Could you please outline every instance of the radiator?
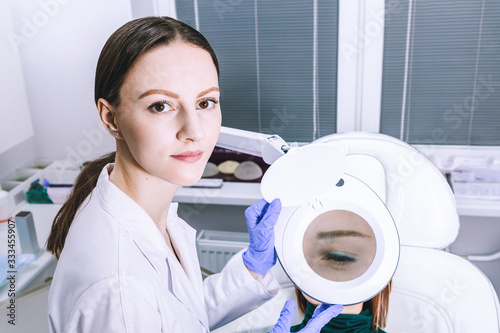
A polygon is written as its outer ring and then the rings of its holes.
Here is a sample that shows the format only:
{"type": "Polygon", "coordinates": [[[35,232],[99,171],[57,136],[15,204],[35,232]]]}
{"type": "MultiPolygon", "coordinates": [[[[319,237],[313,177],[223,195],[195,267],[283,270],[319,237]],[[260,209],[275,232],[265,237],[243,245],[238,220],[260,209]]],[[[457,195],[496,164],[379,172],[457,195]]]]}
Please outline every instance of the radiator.
{"type": "Polygon", "coordinates": [[[199,261],[201,267],[214,273],[220,272],[232,256],[248,246],[249,242],[249,237],[248,233],[210,230],[202,230],[197,237],[197,249],[199,261]]]}

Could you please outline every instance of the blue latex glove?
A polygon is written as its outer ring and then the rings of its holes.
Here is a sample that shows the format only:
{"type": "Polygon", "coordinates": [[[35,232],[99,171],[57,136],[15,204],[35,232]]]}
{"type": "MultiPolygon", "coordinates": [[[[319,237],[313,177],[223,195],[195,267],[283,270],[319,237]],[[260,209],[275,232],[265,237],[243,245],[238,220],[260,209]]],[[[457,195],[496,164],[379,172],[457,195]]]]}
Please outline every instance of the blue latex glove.
{"type": "Polygon", "coordinates": [[[245,214],[250,241],[248,249],[243,254],[243,260],[246,266],[253,272],[263,275],[276,264],[277,257],[274,248],[274,228],[281,210],[281,203],[279,199],[275,199],[271,203],[267,203],[263,198],[258,202],[246,209],[245,214]]]}
{"type": "MultiPolygon", "coordinates": [[[[336,317],[343,309],[343,305],[332,305],[322,304],[317,306],[311,318],[303,329],[297,332],[306,333],[319,333],[323,327],[325,325],[334,317],[336,317]]],[[[295,313],[295,302],[289,299],[285,304],[281,312],[277,323],[270,333],[290,333],[290,331],[295,313]]]]}

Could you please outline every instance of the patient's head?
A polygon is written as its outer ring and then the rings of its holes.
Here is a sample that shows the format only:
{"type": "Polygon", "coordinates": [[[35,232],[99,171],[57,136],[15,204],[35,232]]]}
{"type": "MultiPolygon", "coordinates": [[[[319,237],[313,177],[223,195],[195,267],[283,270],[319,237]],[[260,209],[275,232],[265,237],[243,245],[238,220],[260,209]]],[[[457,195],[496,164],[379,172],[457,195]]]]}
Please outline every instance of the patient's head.
{"type": "MultiPolygon", "coordinates": [[[[392,282],[388,282],[390,283],[378,294],[368,301],[350,306],[345,306],[342,313],[347,314],[358,314],[367,308],[371,310],[372,316],[372,330],[375,331],[385,328],[389,304],[389,298],[392,282]]],[[[308,301],[314,305],[319,305],[320,303],[301,292],[298,288],[295,288],[299,309],[304,315],[306,311],[306,306],[308,301]]]]}
{"type": "MultiPolygon", "coordinates": [[[[376,250],[376,241],[374,233],[367,221],[355,213],[345,210],[332,210],[321,214],[314,219],[306,229],[303,240],[303,249],[306,260],[315,273],[326,279],[333,281],[347,281],[357,278],[367,271],[375,258],[376,250]]],[[[343,313],[358,314],[366,308],[370,309],[373,317],[372,322],[372,330],[385,328],[391,284],[390,282],[381,292],[366,302],[344,307],[343,313]]],[[[306,295],[296,288],[296,292],[300,311],[305,314],[307,301],[316,306],[321,303],[306,295]]]]}

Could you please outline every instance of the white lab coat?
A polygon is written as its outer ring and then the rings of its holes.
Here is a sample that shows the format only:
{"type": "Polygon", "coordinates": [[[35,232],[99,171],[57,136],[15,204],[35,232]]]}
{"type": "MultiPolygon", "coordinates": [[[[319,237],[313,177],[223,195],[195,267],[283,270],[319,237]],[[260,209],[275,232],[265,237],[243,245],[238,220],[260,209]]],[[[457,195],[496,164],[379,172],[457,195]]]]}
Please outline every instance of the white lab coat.
{"type": "Polygon", "coordinates": [[[177,216],[177,203],[171,204],[167,220],[167,228],[179,260],[167,245],[162,235],[153,221],[142,207],[109,181],[109,173],[115,164],[111,163],[103,168],[95,188],[79,209],[71,226],[55,272],[49,294],[49,327],[51,333],[74,332],[148,332],[206,332],[221,326],[254,309],[279,292],[279,285],[270,272],[256,279],[252,278],[243,263],[241,256],[233,258],[221,272],[202,281],[195,245],[195,230],[177,216]]]}

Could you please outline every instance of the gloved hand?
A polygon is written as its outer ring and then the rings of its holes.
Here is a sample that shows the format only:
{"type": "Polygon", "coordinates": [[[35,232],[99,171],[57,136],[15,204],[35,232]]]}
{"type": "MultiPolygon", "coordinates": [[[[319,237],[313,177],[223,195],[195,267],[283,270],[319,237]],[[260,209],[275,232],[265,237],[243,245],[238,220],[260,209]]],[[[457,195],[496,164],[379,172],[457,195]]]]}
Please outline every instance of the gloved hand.
{"type": "Polygon", "coordinates": [[[245,214],[250,241],[248,249],[243,254],[243,260],[246,266],[253,272],[263,275],[276,264],[277,257],[274,248],[274,228],[281,210],[281,203],[279,199],[275,199],[271,203],[267,203],[263,198],[259,201],[245,210],[245,214]]]}
{"type": "MultiPolygon", "coordinates": [[[[317,306],[311,318],[303,329],[297,332],[304,333],[319,333],[323,327],[325,325],[334,317],[336,317],[343,309],[343,305],[332,305],[322,304],[317,306]]],[[[277,323],[270,333],[289,333],[295,313],[295,302],[289,299],[285,304],[281,312],[277,323]]]]}

